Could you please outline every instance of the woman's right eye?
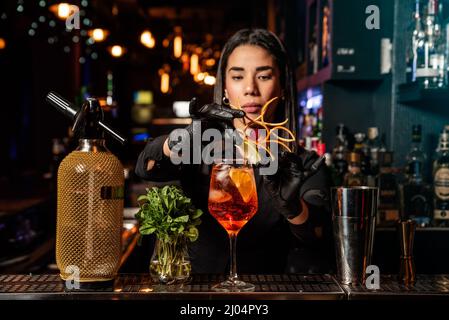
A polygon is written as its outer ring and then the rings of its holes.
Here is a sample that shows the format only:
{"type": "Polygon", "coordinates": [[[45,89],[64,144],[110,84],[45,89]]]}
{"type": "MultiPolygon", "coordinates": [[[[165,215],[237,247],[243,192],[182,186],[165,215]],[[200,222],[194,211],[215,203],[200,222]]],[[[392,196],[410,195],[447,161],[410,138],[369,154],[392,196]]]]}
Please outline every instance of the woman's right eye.
{"type": "Polygon", "coordinates": [[[238,75],[230,77],[233,79],[231,80],[240,80],[244,78],[241,76],[236,76],[238,75]]]}

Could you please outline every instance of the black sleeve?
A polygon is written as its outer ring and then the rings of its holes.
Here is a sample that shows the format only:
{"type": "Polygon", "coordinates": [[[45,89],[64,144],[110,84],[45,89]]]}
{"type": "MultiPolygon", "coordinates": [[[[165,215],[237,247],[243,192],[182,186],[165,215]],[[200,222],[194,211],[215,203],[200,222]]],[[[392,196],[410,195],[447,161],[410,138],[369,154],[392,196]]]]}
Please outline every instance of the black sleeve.
{"type": "Polygon", "coordinates": [[[180,166],[172,164],[169,158],[164,155],[163,150],[163,145],[168,135],[164,135],[158,137],[149,139],[145,147],[138,157],[135,169],[136,175],[143,179],[158,182],[170,181],[179,179],[180,166]],[[155,166],[149,171],[147,171],[147,164],[149,160],[155,160],[155,166]]]}
{"type": "MultiPolygon", "coordinates": [[[[297,239],[304,243],[312,243],[321,239],[328,234],[332,221],[331,222],[330,203],[330,173],[327,167],[324,164],[317,172],[305,181],[300,190],[301,197],[307,205],[309,212],[309,218],[304,224],[298,225],[290,224],[290,229],[297,239]],[[322,236],[317,238],[315,230],[316,228],[320,229],[322,236]]],[[[318,157],[316,153],[303,150],[303,151],[300,155],[303,160],[303,164],[304,168],[308,168],[318,157]]]]}

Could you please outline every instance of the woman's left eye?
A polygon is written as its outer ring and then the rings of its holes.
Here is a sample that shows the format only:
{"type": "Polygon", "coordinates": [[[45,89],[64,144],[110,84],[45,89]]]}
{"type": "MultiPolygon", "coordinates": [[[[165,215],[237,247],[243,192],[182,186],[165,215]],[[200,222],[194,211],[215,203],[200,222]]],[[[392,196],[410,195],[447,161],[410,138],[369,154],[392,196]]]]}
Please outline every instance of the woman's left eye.
{"type": "Polygon", "coordinates": [[[258,78],[261,80],[269,80],[273,77],[270,75],[260,75],[258,78]]]}

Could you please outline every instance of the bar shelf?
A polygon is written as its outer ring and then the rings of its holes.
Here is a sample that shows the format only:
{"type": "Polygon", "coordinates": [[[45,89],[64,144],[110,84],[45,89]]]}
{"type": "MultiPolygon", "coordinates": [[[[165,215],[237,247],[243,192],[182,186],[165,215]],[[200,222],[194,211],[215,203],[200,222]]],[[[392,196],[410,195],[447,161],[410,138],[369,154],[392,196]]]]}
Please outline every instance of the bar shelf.
{"type": "Polygon", "coordinates": [[[418,83],[405,83],[398,86],[397,94],[398,102],[402,104],[413,106],[424,106],[427,108],[433,105],[445,105],[449,99],[449,88],[445,88],[427,89],[421,88],[418,83]]]}

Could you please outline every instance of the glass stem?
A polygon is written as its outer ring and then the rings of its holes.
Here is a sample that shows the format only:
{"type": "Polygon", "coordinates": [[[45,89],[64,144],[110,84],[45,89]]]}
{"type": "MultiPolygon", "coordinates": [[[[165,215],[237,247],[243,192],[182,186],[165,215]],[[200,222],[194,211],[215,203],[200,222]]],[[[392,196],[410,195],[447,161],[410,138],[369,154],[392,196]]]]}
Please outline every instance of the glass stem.
{"type": "Polygon", "coordinates": [[[230,244],[230,269],[229,280],[234,283],[238,278],[237,274],[236,261],[236,249],[237,233],[233,232],[229,234],[230,244]]]}

